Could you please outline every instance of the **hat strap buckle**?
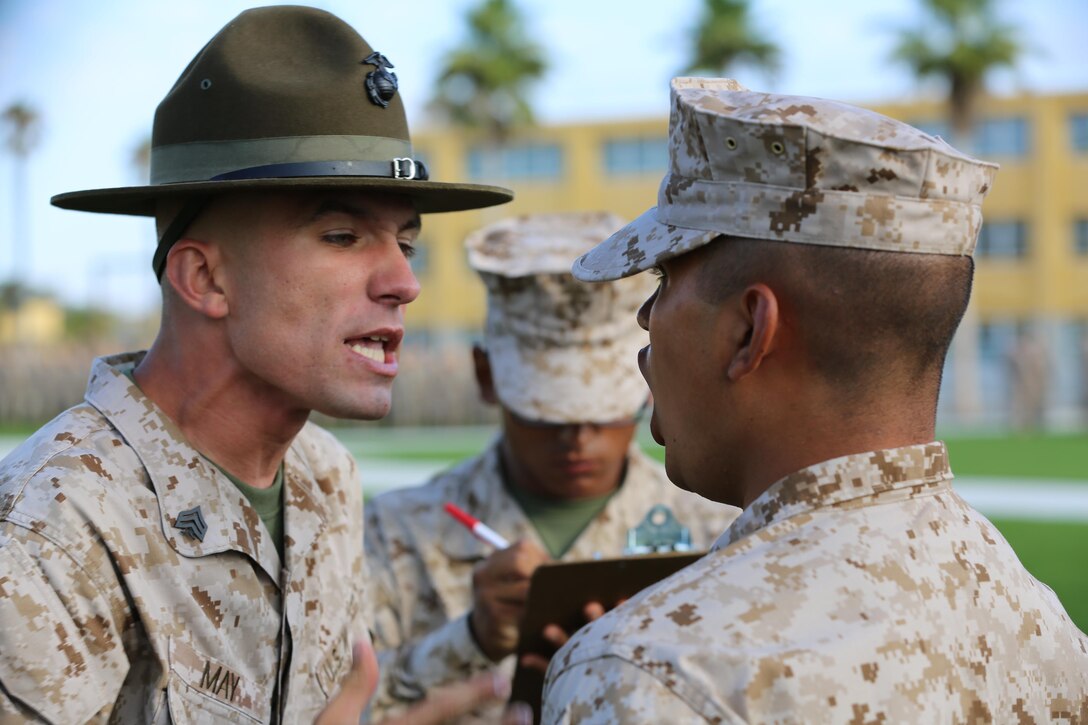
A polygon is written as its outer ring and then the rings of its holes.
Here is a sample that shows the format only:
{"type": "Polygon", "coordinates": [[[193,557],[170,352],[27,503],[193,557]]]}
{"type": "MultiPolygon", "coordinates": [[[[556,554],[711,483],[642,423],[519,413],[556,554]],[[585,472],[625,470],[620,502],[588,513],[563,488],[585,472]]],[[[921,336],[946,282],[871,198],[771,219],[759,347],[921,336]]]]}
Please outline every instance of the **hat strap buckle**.
{"type": "Polygon", "coordinates": [[[414,159],[406,157],[398,157],[393,159],[393,171],[392,175],[394,179],[414,180],[417,176],[417,165],[414,159]]]}

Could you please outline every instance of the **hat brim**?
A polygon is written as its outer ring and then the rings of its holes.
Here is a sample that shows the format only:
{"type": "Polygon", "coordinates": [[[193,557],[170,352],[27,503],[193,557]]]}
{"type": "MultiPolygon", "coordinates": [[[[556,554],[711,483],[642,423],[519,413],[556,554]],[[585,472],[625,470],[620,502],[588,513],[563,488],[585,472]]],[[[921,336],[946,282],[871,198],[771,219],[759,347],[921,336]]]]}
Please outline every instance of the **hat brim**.
{"type": "Polygon", "coordinates": [[[630,223],[577,259],[572,266],[572,273],[575,278],[588,282],[610,281],[631,276],[656,266],[663,261],[680,255],[705,245],[720,236],[721,232],[686,228],[660,222],[657,218],[657,207],[653,207],[630,223]]]}
{"type": "Polygon", "coordinates": [[[515,197],[513,191],[497,186],[394,179],[379,177],[296,177],[192,182],[87,190],[63,193],[52,197],[51,203],[59,208],[81,211],[142,216],[154,216],[157,201],[161,199],[256,190],[326,190],[335,191],[358,190],[398,194],[411,197],[420,213],[446,212],[476,209],[507,203],[515,197]]]}

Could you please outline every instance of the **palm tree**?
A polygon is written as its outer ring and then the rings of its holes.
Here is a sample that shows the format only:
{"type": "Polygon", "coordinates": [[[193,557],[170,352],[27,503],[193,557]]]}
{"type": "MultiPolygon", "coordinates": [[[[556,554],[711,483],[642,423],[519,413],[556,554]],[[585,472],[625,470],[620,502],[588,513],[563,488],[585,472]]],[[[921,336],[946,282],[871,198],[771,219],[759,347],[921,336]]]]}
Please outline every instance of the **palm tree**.
{"type": "Polygon", "coordinates": [[[765,37],[753,27],[748,0],[703,0],[702,14],[691,32],[694,41],[691,58],[683,72],[688,73],[708,72],[715,75],[725,75],[726,70],[740,63],[748,63],[771,74],[778,70],[780,51],[776,44],[765,37]]]}
{"type": "Polygon", "coordinates": [[[986,77],[993,69],[1014,66],[1022,53],[1023,47],[1013,27],[999,22],[994,16],[995,0],[922,0],[924,16],[918,27],[901,29],[892,56],[893,60],[908,65],[918,80],[936,76],[947,85],[947,99],[952,127],[958,137],[969,136],[977,100],[984,90],[986,77]]]}
{"type": "Polygon", "coordinates": [[[515,126],[533,123],[533,113],[527,97],[528,88],[532,82],[542,77],[547,67],[542,48],[527,38],[521,13],[509,0],[484,0],[467,15],[468,33],[462,44],[448,53],[437,81],[436,93],[431,103],[432,107],[456,125],[483,130],[494,140],[504,141],[515,126]]]}
{"type": "MultiPolygon", "coordinates": [[[[934,77],[944,81],[953,145],[969,151],[974,145],[971,138],[977,100],[984,93],[986,77],[996,68],[1015,66],[1024,49],[1013,27],[1002,23],[995,18],[995,0],[922,0],[923,17],[918,26],[902,28],[892,54],[893,61],[906,64],[919,80],[934,77]]],[[[977,423],[981,410],[979,380],[979,335],[977,310],[970,304],[953,343],[952,366],[953,408],[961,423],[977,423]]]]}
{"type": "Polygon", "coordinates": [[[12,216],[12,246],[13,254],[12,279],[17,280],[27,272],[30,256],[30,242],[27,221],[27,160],[40,138],[40,117],[36,109],[24,102],[15,102],[6,108],[1,116],[7,128],[6,147],[14,158],[14,182],[12,186],[13,201],[12,216]]]}

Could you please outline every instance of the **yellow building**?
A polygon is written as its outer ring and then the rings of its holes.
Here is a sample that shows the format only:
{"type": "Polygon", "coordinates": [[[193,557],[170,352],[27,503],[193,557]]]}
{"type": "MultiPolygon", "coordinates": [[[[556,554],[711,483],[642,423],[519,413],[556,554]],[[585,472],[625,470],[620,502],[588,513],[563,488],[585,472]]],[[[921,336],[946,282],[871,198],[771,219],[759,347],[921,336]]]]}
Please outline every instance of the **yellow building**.
{"type": "MultiPolygon", "coordinates": [[[[977,381],[984,413],[1005,410],[1011,383],[1006,358],[1014,342],[1028,329],[1041,336],[1050,352],[1049,379],[1051,419],[1055,422],[1071,421],[1088,393],[1088,178],[1088,93],[1041,96],[1033,95],[983,99],[967,151],[1003,166],[984,207],[985,222],[978,249],[974,304],[978,324],[968,326],[978,338],[977,381]]],[[[667,159],[667,117],[544,126],[522,131],[499,149],[471,133],[437,129],[417,134],[413,143],[436,179],[464,178],[514,188],[517,200],[499,208],[428,217],[425,222],[417,271],[424,287],[420,298],[408,308],[409,325],[416,330],[476,332],[484,317],[484,290],[467,264],[461,241],[474,228],[509,215],[547,211],[607,210],[632,219],[654,204],[667,159]]],[[[873,107],[950,140],[941,103],[927,101],[873,107]]]]}
{"type": "Polygon", "coordinates": [[[64,311],[52,298],[41,296],[28,296],[20,304],[7,307],[0,308],[0,346],[17,344],[40,345],[55,343],[64,336],[64,311]]]}

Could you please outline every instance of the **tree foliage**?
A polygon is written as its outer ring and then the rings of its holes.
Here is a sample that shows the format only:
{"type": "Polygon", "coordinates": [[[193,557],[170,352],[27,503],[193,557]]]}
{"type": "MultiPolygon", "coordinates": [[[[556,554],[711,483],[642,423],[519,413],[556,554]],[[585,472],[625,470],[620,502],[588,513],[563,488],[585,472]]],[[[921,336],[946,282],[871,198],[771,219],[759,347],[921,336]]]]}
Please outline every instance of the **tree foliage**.
{"type": "Polygon", "coordinates": [[[40,116],[36,109],[24,102],[15,102],[8,106],[4,111],[1,117],[8,128],[5,142],[8,149],[16,157],[25,158],[36,146],[40,137],[40,116]]]}
{"type": "Polygon", "coordinates": [[[691,32],[693,41],[691,58],[683,72],[688,73],[710,73],[714,75],[725,75],[727,70],[739,63],[747,63],[771,73],[778,71],[780,59],[780,51],[777,45],[758,31],[753,24],[748,0],[704,0],[701,15],[691,32]]]}
{"type": "Polygon", "coordinates": [[[527,96],[531,84],[543,76],[547,68],[544,50],[527,36],[521,14],[510,0],[484,0],[467,15],[468,32],[462,44],[446,54],[431,107],[458,126],[484,130],[491,136],[500,141],[506,138],[515,126],[533,123],[533,112],[527,96]]]}
{"type": "Polygon", "coordinates": [[[906,64],[919,79],[934,77],[941,79],[947,84],[947,96],[953,128],[960,134],[968,133],[977,99],[984,89],[986,77],[990,71],[1000,67],[1013,67],[1023,52],[1023,46],[1014,27],[1000,22],[995,15],[995,0],[922,0],[924,15],[918,26],[901,28],[892,56],[893,60],[906,64]]]}

